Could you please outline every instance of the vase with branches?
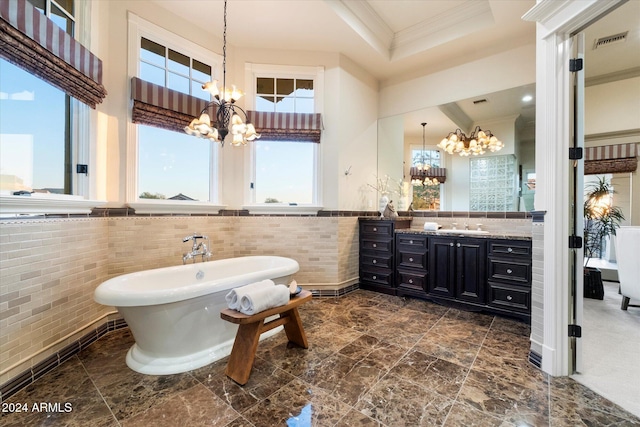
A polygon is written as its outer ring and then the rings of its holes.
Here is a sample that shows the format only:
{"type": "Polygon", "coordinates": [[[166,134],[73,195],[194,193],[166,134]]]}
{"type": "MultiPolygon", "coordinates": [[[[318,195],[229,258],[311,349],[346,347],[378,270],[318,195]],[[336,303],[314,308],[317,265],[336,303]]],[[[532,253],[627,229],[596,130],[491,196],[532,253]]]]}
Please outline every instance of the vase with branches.
{"type": "Polygon", "coordinates": [[[605,239],[615,234],[624,218],[621,208],[612,205],[612,198],[614,191],[610,182],[604,177],[599,177],[597,181],[586,188],[584,203],[584,253],[585,259],[584,266],[586,267],[591,259],[595,256],[600,256],[605,244],[605,239]]]}

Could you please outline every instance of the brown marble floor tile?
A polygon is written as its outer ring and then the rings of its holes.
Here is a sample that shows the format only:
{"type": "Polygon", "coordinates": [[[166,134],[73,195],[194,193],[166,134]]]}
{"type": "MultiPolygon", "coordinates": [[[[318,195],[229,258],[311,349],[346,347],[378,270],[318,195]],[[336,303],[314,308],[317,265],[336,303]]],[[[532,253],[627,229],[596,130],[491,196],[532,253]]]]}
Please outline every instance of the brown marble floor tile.
{"type": "Polygon", "coordinates": [[[534,389],[548,385],[548,375],[532,365],[527,358],[514,356],[491,348],[487,348],[483,346],[480,350],[473,364],[472,369],[502,378],[512,383],[516,383],[522,386],[534,389]]]}
{"type": "Polygon", "coordinates": [[[416,344],[415,349],[438,358],[469,368],[473,363],[480,348],[480,344],[459,340],[449,335],[445,335],[432,331],[428,331],[416,344]]]}
{"type": "Polygon", "coordinates": [[[387,369],[381,369],[374,364],[365,359],[357,362],[353,366],[345,375],[337,379],[335,385],[331,391],[334,397],[352,406],[356,404],[367,391],[375,384],[387,373],[387,369]]]}
{"type": "Polygon", "coordinates": [[[524,359],[528,359],[530,344],[530,340],[528,336],[518,335],[501,331],[495,331],[491,328],[482,344],[482,348],[489,348],[503,354],[524,359]]]}
{"type": "Polygon", "coordinates": [[[385,427],[382,423],[369,417],[354,409],[351,409],[334,427],[385,427]]]}
{"type": "Polygon", "coordinates": [[[489,330],[489,325],[477,324],[472,320],[462,318],[448,317],[449,311],[446,315],[439,319],[437,323],[431,328],[429,332],[434,332],[441,335],[446,335],[456,340],[469,342],[475,344],[482,344],[489,330]]]}
{"type": "Polygon", "coordinates": [[[528,338],[531,333],[531,329],[529,324],[522,321],[495,316],[495,317],[490,329],[494,331],[508,332],[514,334],[524,336],[528,338]]]}
{"type": "Polygon", "coordinates": [[[356,406],[362,413],[388,426],[399,427],[442,426],[453,404],[453,401],[431,390],[426,389],[414,383],[406,381],[392,374],[388,374],[366,393],[356,406]]]}
{"type": "Polygon", "coordinates": [[[284,385],[293,380],[295,377],[261,358],[257,357],[254,364],[249,381],[243,386],[239,385],[225,375],[225,371],[228,358],[223,359],[212,364],[191,372],[191,375],[215,394],[223,401],[239,412],[243,411],[280,389],[284,385]]]}
{"type": "Polygon", "coordinates": [[[16,426],[35,426],[39,425],[81,427],[89,425],[109,427],[119,425],[88,376],[77,358],[74,357],[6,400],[6,404],[21,404],[21,409],[26,409],[26,412],[4,412],[0,413],[0,425],[5,427],[16,426]],[[57,404],[50,413],[40,406],[41,403],[57,404]]]}
{"type": "Polygon", "coordinates": [[[256,426],[286,426],[287,420],[291,420],[294,425],[325,427],[334,426],[350,409],[350,407],[319,388],[311,386],[299,380],[294,380],[284,386],[277,392],[245,411],[242,415],[256,426]]]}
{"type": "Polygon", "coordinates": [[[453,400],[455,399],[467,375],[468,369],[457,364],[442,360],[418,351],[412,351],[404,357],[391,369],[390,373],[406,381],[410,381],[423,387],[437,392],[441,395],[453,400]]]}
{"type": "Polygon", "coordinates": [[[446,319],[459,320],[464,320],[473,322],[475,325],[487,327],[488,328],[492,323],[494,319],[494,316],[481,312],[464,311],[462,310],[451,308],[442,316],[446,319]]]}
{"type": "Polygon", "coordinates": [[[406,349],[396,345],[390,344],[372,336],[364,334],[344,347],[338,352],[355,360],[363,360],[383,370],[388,370],[406,353],[406,349]]]}
{"type": "Polygon", "coordinates": [[[357,361],[338,353],[335,353],[324,359],[313,368],[305,371],[297,377],[310,384],[330,392],[334,390],[337,383],[353,369],[357,361]]]}
{"type": "Polygon", "coordinates": [[[239,417],[239,414],[204,386],[199,384],[191,388],[176,394],[172,397],[142,413],[121,421],[122,427],[146,427],[151,426],[158,427],[193,426],[225,426],[235,419],[239,417]]]}
{"type": "MultiPolygon", "coordinates": [[[[552,377],[550,383],[551,408],[550,412],[553,420],[580,420],[584,423],[588,416],[597,416],[601,419],[610,420],[613,422],[621,422],[617,420],[624,420],[640,427],[640,418],[629,413],[617,405],[601,396],[585,386],[568,377],[552,377]]],[[[605,423],[600,425],[609,425],[605,423]]],[[[583,425],[579,423],[575,425],[583,425]]]]}
{"type": "Polygon", "coordinates": [[[291,346],[286,343],[282,343],[278,345],[270,348],[261,348],[259,345],[256,356],[264,360],[267,360],[274,365],[294,376],[300,376],[309,371],[314,371],[327,358],[334,354],[335,352],[321,345],[310,344],[309,348],[305,349],[295,346],[291,346]]]}
{"type": "Polygon", "coordinates": [[[548,387],[541,385],[534,389],[528,388],[516,383],[512,383],[501,377],[480,372],[471,369],[461,389],[457,400],[490,415],[509,420],[518,425],[545,426],[549,424],[549,400],[548,387]]]}
{"type": "Polygon", "coordinates": [[[446,419],[444,427],[515,427],[515,424],[482,412],[468,405],[456,402],[453,406],[446,419]]]}

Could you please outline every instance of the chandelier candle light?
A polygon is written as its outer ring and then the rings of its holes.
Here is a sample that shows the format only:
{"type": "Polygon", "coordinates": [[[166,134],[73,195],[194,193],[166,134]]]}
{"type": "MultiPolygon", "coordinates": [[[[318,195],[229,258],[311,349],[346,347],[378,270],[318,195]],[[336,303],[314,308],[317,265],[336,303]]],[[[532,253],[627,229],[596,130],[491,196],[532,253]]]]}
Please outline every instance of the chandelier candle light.
{"type": "Polygon", "coordinates": [[[221,91],[218,87],[218,80],[205,83],[201,88],[211,93],[214,99],[204,107],[198,118],[194,118],[184,129],[187,134],[221,143],[222,147],[228,133],[232,133],[232,146],[246,145],[247,141],[251,141],[260,138],[252,124],[248,121],[246,112],[234,103],[245,94],[232,85],[231,89],[226,86],[226,41],[227,19],[227,1],[225,0],[224,5],[223,59],[223,78],[221,91]],[[207,111],[213,107],[216,108],[216,120],[213,125],[207,111]],[[243,120],[239,113],[245,116],[243,120]]]}
{"type": "Polygon", "coordinates": [[[452,132],[437,145],[449,154],[457,153],[461,156],[480,155],[484,154],[487,149],[492,152],[500,151],[504,146],[503,142],[493,135],[490,130],[484,131],[478,125],[469,136],[465,135],[459,128],[452,132]]]}
{"type": "Polygon", "coordinates": [[[439,185],[439,181],[435,178],[430,178],[427,176],[427,172],[430,168],[432,166],[427,162],[425,146],[425,127],[428,123],[424,122],[420,124],[423,126],[422,144],[422,148],[420,160],[416,165],[419,175],[417,176],[412,176],[411,186],[419,185],[428,186],[434,185],[439,185]]]}

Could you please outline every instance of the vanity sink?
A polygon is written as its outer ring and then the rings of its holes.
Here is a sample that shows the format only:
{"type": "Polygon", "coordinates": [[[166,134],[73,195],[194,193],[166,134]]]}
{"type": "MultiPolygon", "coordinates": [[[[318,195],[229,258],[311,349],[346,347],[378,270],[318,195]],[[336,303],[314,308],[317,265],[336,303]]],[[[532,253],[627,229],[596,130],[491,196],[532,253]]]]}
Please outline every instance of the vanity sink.
{"type": "Polygon", "coordinates": [[[461,235],[488,235],[489,233],[488,231],[480,230],[476,230],[456,229],[441,229],[437,231],[440,233],[452,234],[461,235]]]}

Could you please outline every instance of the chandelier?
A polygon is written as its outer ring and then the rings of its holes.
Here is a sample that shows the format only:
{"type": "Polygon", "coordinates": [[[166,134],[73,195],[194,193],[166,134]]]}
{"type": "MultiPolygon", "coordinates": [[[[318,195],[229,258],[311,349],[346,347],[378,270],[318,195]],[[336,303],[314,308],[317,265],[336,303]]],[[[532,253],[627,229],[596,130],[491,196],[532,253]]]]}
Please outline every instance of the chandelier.
{"type": "Polygon", "coordinates": [[[504,146],[503,142],[496,137],[489,131],[483,131],[478,125],[469,136],[465,135],[459,128],[452,132],[437,145],[449,154],[457,153],[461,156],[480,155],[484,154],[486,149],[492,152],[500,151],[504,146]]]}
{"type": "Polygon", "coordinates": [[[226,136],[231,132],[232,138],[231,144],[235,146],[243,145],[260,137],[252,124],[248,121],[246,112],[234,103],[245,94],[233,85],[229,89],[226,85],[226,42],[227,20],[227,0],[224,0],[223,61],[223,74],[222,87],[218,89],[218,79],[203,84],[202,89],[208,91],[214,98],[203,108],[198,118],[194,118],[184,130],[187,134],[217,142],[224,146],[226,136]],[[207,111],[213,107],[217,109],[214,124],[207,111]],[[244,121],[240,114],[244,117],[244,121]]]}
{"type": "Polygon", "coordinates": [[[430,163],[427,162],[427,159],[425,147],[425,127],[427,123],[423,122],[421,124],[423,128],[422,143],[422,149],[419,162],[414,164],[417,169],[417,174],[412,174],[412,178],[411,183],[412,186],[420,185],[427,186],[432,186],[439,185],[439,181],[435,178],[431,178],[427,176],[427,172],[431,167],[430,163]]]}

